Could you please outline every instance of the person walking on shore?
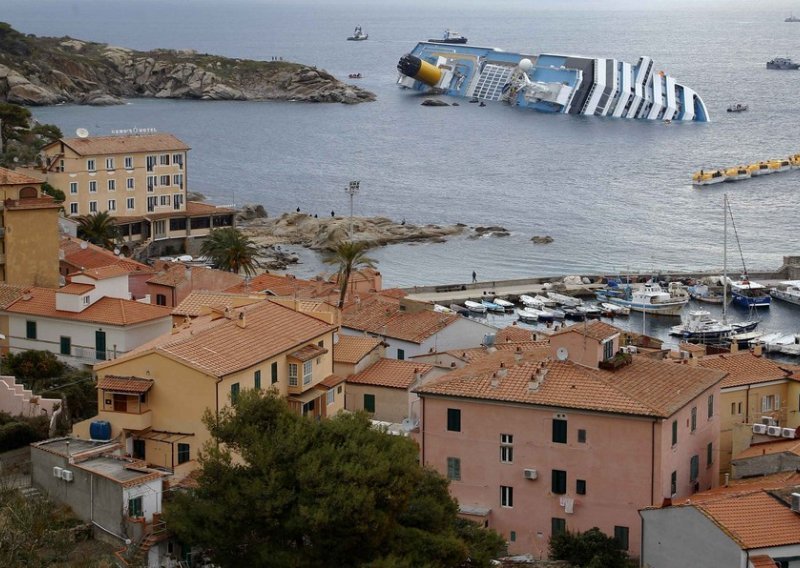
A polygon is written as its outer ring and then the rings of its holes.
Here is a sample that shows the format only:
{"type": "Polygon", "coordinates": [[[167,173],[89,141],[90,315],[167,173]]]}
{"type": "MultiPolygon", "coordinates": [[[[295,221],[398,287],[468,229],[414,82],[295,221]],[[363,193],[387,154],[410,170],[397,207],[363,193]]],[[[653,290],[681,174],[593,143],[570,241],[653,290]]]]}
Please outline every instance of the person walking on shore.
{"type": "Polygon", "coordinates": [[[477,282],[477,275],[475,271],[473,269],[472,276],[472,282],[475,283],[477,282]]]}

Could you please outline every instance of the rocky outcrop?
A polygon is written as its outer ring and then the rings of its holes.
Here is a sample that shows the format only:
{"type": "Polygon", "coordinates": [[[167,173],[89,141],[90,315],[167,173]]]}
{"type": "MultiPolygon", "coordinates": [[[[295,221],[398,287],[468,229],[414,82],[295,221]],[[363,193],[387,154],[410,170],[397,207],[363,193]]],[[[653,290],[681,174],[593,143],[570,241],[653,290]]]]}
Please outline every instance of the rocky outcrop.
{"type": "Polygon", "coordinates": [[[554,239],[550,236],[535,236],[531,238],[531,240],[534,244],[547,244],[552,243],[554,239]]]}
{"type": "Polygon", "coordinates": [[[366,242],[371,246],[377,246],[394,243],[421,241],[442,242],[449,236],[460,234],[466,229],[463,225],[443,226],[429,224],[420,226],[403,222],[398,223],[384,217],[353,217],[330,217],[320,218],[304,213],[285,213],[279,217],[270,219],[264,218],[239,224],[239,228],[256,243],[262,246],[268,246],[283,243],[303,245],[315,250],[331,250],[339,243],[346,240],[366,242]]]}
{"type": "Polygon", "coordinates": [[[310,102],[336,102],[350,104],[375,100],[375,95],[358,87],[342,83],[325,71],[299,64],[281,61],[257,61],[227,58],[185,50],[158,50],[142,52],[120,47],[74,39],[27,36],[14,30],[7,24],[0,22],[0,101],[29,105],[48,105],[66,102],[101,105],[122,103],[124,98],[145,97],[179,99],[226,100],[284,100],[310,102]]]}

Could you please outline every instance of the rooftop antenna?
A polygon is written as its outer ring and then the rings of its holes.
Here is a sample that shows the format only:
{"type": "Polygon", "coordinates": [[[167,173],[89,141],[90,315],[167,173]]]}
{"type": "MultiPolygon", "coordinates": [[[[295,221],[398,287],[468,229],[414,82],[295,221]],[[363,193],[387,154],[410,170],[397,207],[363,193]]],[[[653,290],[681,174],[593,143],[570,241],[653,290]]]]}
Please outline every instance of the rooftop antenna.
{"type": "Polygon", "coordinates": [[[76,128],[76,135],[80,138],[87,138],[89,135],[89,131],[85,128],[76,128]]]}

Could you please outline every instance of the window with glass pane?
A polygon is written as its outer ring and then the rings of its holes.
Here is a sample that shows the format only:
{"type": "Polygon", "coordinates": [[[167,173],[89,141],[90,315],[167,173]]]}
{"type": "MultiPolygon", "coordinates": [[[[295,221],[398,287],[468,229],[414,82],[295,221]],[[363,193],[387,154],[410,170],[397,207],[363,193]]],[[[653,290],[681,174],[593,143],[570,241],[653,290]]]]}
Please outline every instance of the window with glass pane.
{"type": "Polygon", "coordinates": [[[278,363],[274,361],[271,365],[271,383],[275,385],[278,381],[278,363]]]}
{"type": "Polygon", "coordinates": [[[312,361],[306,361],[303,365],[303,384],[305,385],[310,383],[312,379],[313,363],[312,361]]]}
{"type": "Polygon", "coordinates": [[[556,443],[567,443],[567,421],[562,419],[553,419],[552,424],[552,441],[556,443]]]}
{"type": "Polygon", "coordinates": [[[691,410],[691,432],[695,432],[697,425],[697,409],[698,408],[694,407],[691,410]]]}
{"type": "Polygon", "coordinates": [[[500,459],[501,463],[513,463],[513,435],[509,434],[500,434],[500,459]]]}
{"type": "Polygon", "coordinates": [[[699,455],[693,455],[690,460],[690,482],[694,482],[698,479],[699,473],[699,455]]]}
{"type": "Polygon", "coordinates": [[[502,507],[511,508],[513,507],[513,487],[509,486],[500,486],[500,499],[502,507]]]}
{"type": "Polygon", "coordinates": [[[370,413],[375,413],[375,395],[371,394],[364,394],[363,399],[364,406],[364,410],[370,413]]]}
{"type": "Polygon", "coordinates": [[[461,467],[460,458],[448,457],[447,460],[447,479],[457,481],[461,480],[460,465],[461,467]]]}
{"type": "Polygon", "coordinates": [[[254,373],[254,388],[259,389],[261,388],[261,371],[257,369],[254,373]]]}
{"type": "Polygon", "coordinates": [[[185,443],[178,443],[177,454],[177,458],[178,464],[187,463],[190,459],[190,445],[185,443]]]}
{"type": "Polygon", "coordinates": [[[298,365],[294,363],[290,363],[288,366],[288,378],[289,386],[298,386],[298,365]]]}
{"type": "Polygon", "coordinates": [[[461,432],[461,409],[447,409],[447,431],[461,432]]]}
{"type": "Polygon", "coordinates": [[[552,470],[551,489],[554,494],[565,494],[567,491],[567,472],[562,470],[552,470]]]}
{"type": "Polygon", "coordinates": [[[624,526],[614,526],[614,538],[617,542],[620,549],[625,550],[629,550],[629,528],[624,526]]]}
{"type": "Polygon", "coordinates": [[[708,413],[708,417],[709,419],[713,417],[714,413],[714,398],[713,394],[708,396],[708,400],[707,409],[708,413]]]}

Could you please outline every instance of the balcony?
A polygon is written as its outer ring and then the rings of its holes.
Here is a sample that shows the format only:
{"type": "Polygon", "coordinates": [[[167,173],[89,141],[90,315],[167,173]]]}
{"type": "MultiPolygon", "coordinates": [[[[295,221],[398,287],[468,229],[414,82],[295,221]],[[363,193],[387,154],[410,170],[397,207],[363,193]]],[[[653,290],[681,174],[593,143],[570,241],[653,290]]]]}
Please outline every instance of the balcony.
{"type": "Polygon", "coordinates": [[[117,433],[120,430],[140,431],[152,427],[152,410],[147,410],[141,413],[132,413],[116,411],[101,410],[98,414],[98,420],[107,420],[112,426],[113,433],[117,433]]]}

